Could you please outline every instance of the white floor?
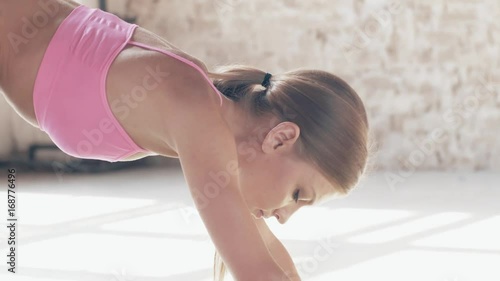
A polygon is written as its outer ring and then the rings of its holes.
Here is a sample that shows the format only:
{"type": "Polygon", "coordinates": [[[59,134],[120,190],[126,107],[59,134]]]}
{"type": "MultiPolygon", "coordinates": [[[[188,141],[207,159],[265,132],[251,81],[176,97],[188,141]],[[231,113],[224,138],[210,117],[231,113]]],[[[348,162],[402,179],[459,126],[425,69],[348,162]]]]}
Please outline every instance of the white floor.
{"type": "MultiPolygon", "coordinates": [[[[18,174],[17,201],[18,230],[17,274],[7,273],[7,228],[0,229],[0,280],[47,281],[73,280],[110,281],[138,281],[211,280],[214,248],[194,207],[182,175],[179,169],[154,168],[154,169],[130,170],[96,175],[18,174]]],[[[351,280],[480,281],[500,280],[500,176],[492,173],[461,174],[457,173],[416,173],[394,186],[386,180],[387,173],[370,175],[350,196],[301,210],[283,226],[273,218],[268,219],[268,224],[289,250],[304,280],[351,280]]],[[[6,184],[2,184],[0,207],[3,222],[7,223],[6,184]]]]}

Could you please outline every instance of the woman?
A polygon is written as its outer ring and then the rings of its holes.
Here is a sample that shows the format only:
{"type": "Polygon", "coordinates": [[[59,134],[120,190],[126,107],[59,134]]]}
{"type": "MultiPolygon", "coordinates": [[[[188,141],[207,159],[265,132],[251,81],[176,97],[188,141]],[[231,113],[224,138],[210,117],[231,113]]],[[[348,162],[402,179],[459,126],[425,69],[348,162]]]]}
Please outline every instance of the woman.
{"type": "Polygon", "coordinates": [[[351,87],[338,77],[320,70],[297,70],[278,75],[273,75],[248,66],[229,65],[210,73],[202,62],[178,49],[153,33],[97,9],[91,9],[73,1],[57,0],[26,0],[22,1],[1,1],[0,86],[7,100],[21,117],[46,133],[61,150],[75,157],[111,161],[130,161],[153,155],[179,158],[191,194],[202,219],[220,255],[218,277],[223,279],[224,262],[237,280],[300,280],[291,258],[279,240],[272,234],[262,218],[274,217],[283,224],[300,208],[339,195],[346,195],[356,184],[365,170],[368,153],[368,123],[363,103],[351,87]]]}

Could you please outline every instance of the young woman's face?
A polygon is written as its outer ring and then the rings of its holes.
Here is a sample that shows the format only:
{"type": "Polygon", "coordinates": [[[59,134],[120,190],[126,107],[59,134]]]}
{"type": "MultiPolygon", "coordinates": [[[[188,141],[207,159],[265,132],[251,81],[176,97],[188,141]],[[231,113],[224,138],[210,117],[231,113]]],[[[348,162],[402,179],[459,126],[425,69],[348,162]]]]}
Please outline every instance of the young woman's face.
{"type": "Polygon", "coordinates": [[[275,216],[281,224],[285,223],[295,211],[304,206],[317,203],[332,194],[332,187],[311,165],[293,156],[293,145],[298,137],[299,129],[294,123],[284,122],[272,129],[261,144],[252,146],[249,143],[247,147],[239,145],[239,171],[240,189],[250,211],[256,218],[260,217],[262,211],[264,218],[275,216]]]}

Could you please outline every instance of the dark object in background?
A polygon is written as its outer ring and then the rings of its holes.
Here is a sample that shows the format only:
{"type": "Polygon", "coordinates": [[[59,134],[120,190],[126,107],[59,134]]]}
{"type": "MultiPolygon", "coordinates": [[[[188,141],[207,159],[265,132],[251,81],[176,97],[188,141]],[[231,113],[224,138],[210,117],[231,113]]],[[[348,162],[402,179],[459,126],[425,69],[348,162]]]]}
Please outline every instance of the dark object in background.
{"type": "MultiPolygon", "coordinates": [[[[99,0],[99,9],[104,10],[102,11],[110,12],[107,9],[107,0],[99,0]]],[[[129,23],[136,23],[136,17],[123,17],[119,15],[115,14],[117,16],[121,18],[125,21],[129,23]]]]}
{"type": "Polygon", "coordinates": [[[107,11],[107,1],[105,0],[99,0],[99,8],[104,11],[107,11]]]}
{"type": "Polygon", "coordinates": [[[17,154],[19,155],[12,155],[8,161],[0,161],[0,167],[10,168],[14,167],[19,170],[38,172],[72,173],[95,173],[112,171],[130,168],[152,166],[155,164],[148,160],[148,157],[133,161],[115,162],[113,163],[99,160],[81,159],[69,156],[66,156],[66,161],[56,160],[62,157],[56,157],[52,160],[47,160],[37,159],[37,152],[44,150],[51,150],[56,154],[60,154],[62,153],[56,145],[48,145],[32,144],[29,149],[27,155],[17,154]]]}

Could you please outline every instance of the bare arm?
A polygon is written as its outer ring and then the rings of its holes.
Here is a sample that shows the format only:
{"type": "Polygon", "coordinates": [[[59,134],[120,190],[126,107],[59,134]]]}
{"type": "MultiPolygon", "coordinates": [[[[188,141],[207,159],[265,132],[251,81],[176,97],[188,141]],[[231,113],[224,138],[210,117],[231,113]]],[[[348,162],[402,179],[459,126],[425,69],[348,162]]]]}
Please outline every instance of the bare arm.
{"type": "Polygon", "coordinates": [[[260,233],[264,240],[272,256],[285,273],[288,276],[289,280],[297,281],[301,280],[294,263],[291,257],[286,249],[282,243],[277,238],[272,232],[269,228],[264,219],[256,219],[255,221],[260,233]]]}
{"type": "MultiPolygon", "coordinates": [[[[197,209],[215,246],[234,277],[237,281],[256,280],[286,280],[284,273],[272,257],[263,240],[239,190],[236,168],[237,164],[236,146],[233,137],[219,112],[219,96],[207,85],[194,91],[180,94],[176,99],[176,108],[169,115],[179,120],[168,127],[172,132],[172,138],[181,163],[185,178],[188,184],[197,209]]],[[[196,74],[195,77],[186,81],[196,85],[196,74]]]]}

